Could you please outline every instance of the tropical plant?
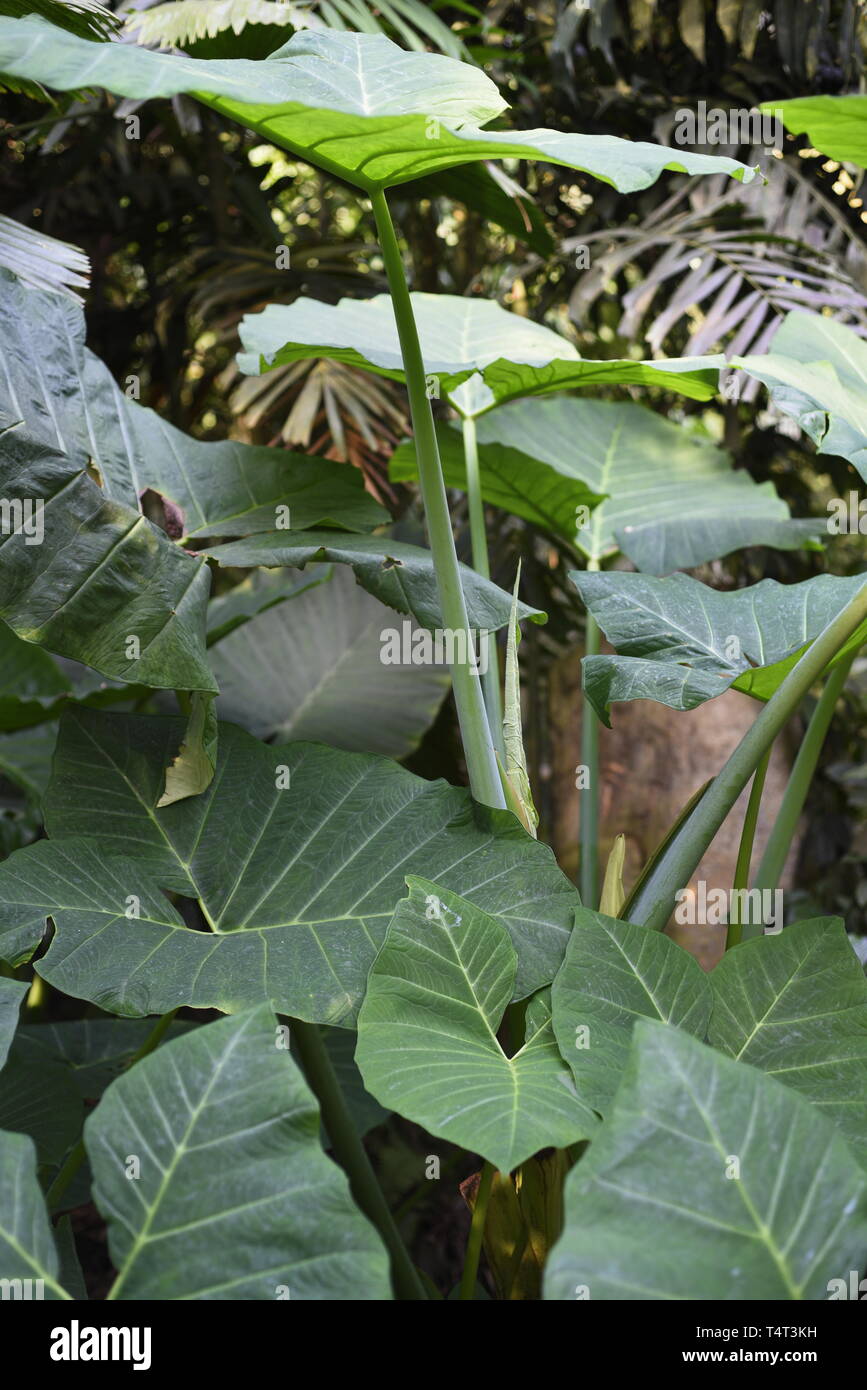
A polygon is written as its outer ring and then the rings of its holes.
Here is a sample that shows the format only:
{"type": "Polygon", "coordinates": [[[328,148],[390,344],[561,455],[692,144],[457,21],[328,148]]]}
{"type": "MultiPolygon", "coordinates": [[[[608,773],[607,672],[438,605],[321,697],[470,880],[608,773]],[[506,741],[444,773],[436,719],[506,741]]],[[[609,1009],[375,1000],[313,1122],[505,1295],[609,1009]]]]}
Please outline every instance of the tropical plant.
{"type": "MultiPolygon", "coordinates": [[[[420,1183],[440,1175],[440,1145],[472,1169],[462,1189],[472,1213],[458,1298],[820,1300],[863,1262],[867,1225],[867,980],[841,921],[823,914],[772,930],[761,892],[773,889],[846,674],[867,635],[867,582],[861,573],[721,592],[681,572],[746,546],[815,547],[821,527],[793,518],[772,489],[738,477],[724,451],[632,402],[560,398],[561,391],[610,385],[707,402],[723,359],[583,358],[569,338],[477,298],[411,294],[386,189],[478,161],[512,158],[574,168],[629,194],[669,174],[754,176],[735,160],[602,136],[486,128],[505,104],[483,71],[446,56],[401,50],[383,35],[308,30],[262,59],[187,56],[77,37],[31,17],[0,20],[0,70],[14,81],[75,93],[98,86],[134,102],[186,94],[370,197],[390,294],[330,305],[303,296],[244,318],[240,370],[255,375],[313,359],[333,360],[404,385],[414,431],[393,476],[419,481],[428,545],[406,534],[346,463],[278,448],[196,438],[139,404],[85,345],[84,313],[68,295],[3,270],[0,406],[1,769],[27,803],[0,867],[0,1203],[0,1278],[36,1281],[51,1302],[83,1296],[74,1240],[59,1217],[90,1197],[108,1227],[112,1300],[422,1300],[454,1294],[418,1271],[362,1139],[370,1128],[397,1114],[425,1137],[420,1183]],[[581,894],[540,839],[523,743],[519,666],[520,624],[546,617],[488,575],[485,503],[508,512],[588,564],[573,579],[588,612],[581,894]],[[647,697],[686,710],[732,686],[754,695],[762,710],[725,765],[687,807],[627,895],[621,841],[596,892],[597,734],[612,702],[647,697]],[[662,931],[715,833],[751,781],[723,959],[710,974],[662,931]],[[753,833],[773,741],[820,681],[825,683],[772,842],[750,887],[753,833]],[[429,779],[405,766],[445,696],[448,664],[470,787],[429,779]],[[447,483],[467,491],[473,567],[459,563],[447,483]],[[644,453],[652,506],[642,503],[633,465],[644,453]],[[461,419],[458,433],[432,409],[443,397],[461,419]],[[505,630],[505,689],[492,634],[505,630]]],[[[807,347],[742,362],[818,440],[860,463],[858,363],[835,328],[836,361],[818,371],[807,347]]]]}

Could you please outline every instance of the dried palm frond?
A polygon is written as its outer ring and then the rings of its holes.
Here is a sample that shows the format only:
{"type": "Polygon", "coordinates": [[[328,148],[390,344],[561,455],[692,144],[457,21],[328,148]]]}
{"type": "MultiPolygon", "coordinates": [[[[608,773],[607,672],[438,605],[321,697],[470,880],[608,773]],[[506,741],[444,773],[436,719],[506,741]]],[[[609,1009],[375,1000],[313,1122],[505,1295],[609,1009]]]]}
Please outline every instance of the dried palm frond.
{"type": "MultiPolygon", "coordinates": [[[[573,289],[569,307],[571,318],[581,325],[595,301],[631,267],[641,268],[641,279],[622,293],[618,333],[626,339],[643,338],[656,354],[667,344],[673,354],[698,355],[725,348],[732,356],[764,352],[782,317],[791,309],[828,310],[860,333],[867,334],[867,296],[861,286],[865,278],[865,255],[850,228],[797,164],[775,159],[760,203],[716,176],[677,193],[654,210],[642,224],[587,234],[563,243],[563,250],[572,255],[581,244],[591,246],[591,265],[573,289]]],[[[743,395],[751,399],[759,388],[752,382],[743,395]]]]}

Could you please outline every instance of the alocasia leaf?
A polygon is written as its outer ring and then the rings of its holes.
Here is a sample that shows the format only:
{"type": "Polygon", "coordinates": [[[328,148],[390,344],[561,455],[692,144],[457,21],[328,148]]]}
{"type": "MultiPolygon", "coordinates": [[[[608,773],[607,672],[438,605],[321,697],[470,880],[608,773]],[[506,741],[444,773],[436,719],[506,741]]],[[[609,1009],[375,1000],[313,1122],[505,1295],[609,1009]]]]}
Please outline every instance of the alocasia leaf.
{"type": "Polygon", "coordinates": [[[161,688],[212,691],[216,688],[205,657],[205,614],[211,579],[206,564],[173,546],[164,533],[131,508],[110,500],[88,475],[86,456],[68,457],[36,439],[23,424],[0,428],[0,496],[31,505],[32,536],[22,529],[0,533],[0,616],[22,638],[81,662],[111,678],[161,688]]]}
{"type": "Polygon", "coordinates": [[[43,1281],[42,1297],[53,1301],[70,1300],[70,1295],[59,1283],[59,1262],[48,1215],[38,1180],[35,1147],[28,1135],[0,1131],[0,1265],[5,1279],[43,1281]]]}
{"type": "Polygon", "coordinates": [[[736,161],[607,136],[572,134],[553,130],[489,131],[480,128],[507,108],[495,85],[475,66],[433,53],[406,52],[383,36],[332,31],[300,32],[264,60],[208,60],[147,50],[128,43],[92,44],[35,19],[0,19],[0,71],[64,91],[98,87],[138,100],[187,92],[275,143],[370,192],[473,161],[510,158],[537,159],[587,171],[625,193],[649,186],[667,169],[693,174],[725,172],[748,182],[756,173],[736,161]]]}
{"type": "MultiPolygon", "coordinates": [[[[282,566],[302,568],[309,563],[327,561],[352,567],[360,583],[379,600],[399,612],[410,613],[421,626],[436,630],[444,627],[431,551],[382,535],[342,535],[337,532],[284,532],[276,531],[208,548],[207,553],[223,567],[282,566]]],[[[477,631],[494,632],[508,623],[511,605],[509,595],[467,566],[459,567],[470,625],[477,631]]],[[[521,603],[518,617],[543,623],[546,615],[521,603]]]]}
{"type": "Polygon", "coordinates": [[[50,840],[26,847],[0,865],[0,953],[17,964],[39,943],[48,915],[57,929],[39,973],[61,990],[126,1016],[165,1012],[181,1003],[233,1012],[266,999],[277,1011],[313,1021],[351,1026],[373,961],[409,873],[427,873],[502,920],[518,950],[518,998],[551,981],[565,946],[577,897],[548,848],[528,837],[511,814],[475,806],[464,789],[422,780],[386,759],[309,744],[263,745],[235,726],[221,725],[216,777],[205,794],[159,810],[161,769],[184,724],[173,717],[103,716],[81,707],[65,716],[44,809],[50,840]],[[198,899],[211,931],[190,929],[160,888],[198,899]]]}
{"type": "Polygon", "coordinates": [[[164,1045],[111,1084],[85,1125],[85,1143],[93,1169],[95,1202],[108,1221],[110,1254],[118,1275],[110,1294],[120,1300],[389,1300],[388,1257],[377,1233],[353,1203],[344,1173],[320,1151],[318,1107],[293,1059],[280,1043],[276,1019],[267,1007],[257,1007],[233,1018],[208,1024],[164,1045]],[[130,1157],[139,1161],[134,1181],[130,1179],[130,1157]]]}
{"type": "Polygon", "coordinates": [[[792,924],[780,933],[758,937],[727,951],[710,976],[714,1000],[708,1040],[714,1047],[765,1072],[798,1091],[839,1128],[856,1156],[867,1166],[867,979],[839,918],[820,918],[792,924]]]}
{"type": "Polygon", "coordinates": [[[481,1154],[506,1173],[543,1147],[562,1147],[593,1135],[599,1123],[589,1106],[581,1102],[556,1046],[549,1018],[529,1028],[525,1045],[510,1058],[495,1036],[513,992],[517,958],[505,926],[471,902],[425,879],[408,877],[409,895],[399,904],[372,969],[359,1016],[356,1059],[366,1086],[383,1104],[423,1126],[430,1133],[481,1154]]]}
{"type": "MultiPolygon", "coordinates": [[[[592,560],[597,562],[622,550],[643,573],[663,574],[679,568],[691,568],[746,546],[762,544],[784,549],[800,547],[824,534],[825,518],[809,521],[793,520],[771,483],[756,484],[744,470],[733,470],[729,453],[636,403],[559,397],[548,400],[515,401],[482,417],[477,426],[482,488],[487,501],[503,506],[509,505],[491,492],[506,461],[529,495],[546,497],[544,479],[551,476],[579,481],[604,498],[584,525],[576,526],[573,513],[570,540],[592,560]]],[[[451,452],[445,452],[443,465],[448,469],[451,452]]]]}
{"type": "MultiPolygon", "coordinates": [[[[411,296],[426,371],[466,414],[480,415],[515,396],[543,395],[573,387],[625,383],[660,386],[693,398],[708,399],[717,389],[718,369],[725,363],[721,357],[666,359],[651,362],[583,359],[569,340],[538,323],[503,310],[495,301],[414,292],[411,296]],[[471,395],[461,385],[473,378],[471,395]]],[[[245,351],[239,355],[239,366],[249,374],[315,356],[344,362],[394,379],[404,380],[403,360],[390,295],[381,295],[365,300],[344,298],[334,307],[302,296],[289,305],[269,305],[260,313],[244,317],[239,330],[245,351]]]]}
{"type": "Polygon", "coordinates": [[[46,1056],[30,1046],[26,1036],[19,1035],[14,1041],[0,1075],[0,1130],[28,1134],[35,1142],[39,1164],[51,1167],[59,1165],[79,1138],[84,1117],[82,1100],[69,1067],[62,1060],[46,1056]]]}
{"type": "Polygon", "coordinates": [[[765,384],[775,404],[786,414],[794,417],[822,453],[839,455],[851,461],[867,482],[867,343],[850,328],[825,316],[795,309],[788,314],[771,341],[768,354],[733,358],[731,362],[765,384]]]}
{"type": "Polygon", "coordinates": [[[704,1039],[712,1007],[712,991],[707,975],[687,951],[661,933],[583,907],[576,910],[576,921],[562,964],[552,986],[552,1023],[560,1050],[572,1070],[580,1098],[605,1115],[625,1067],[635,1022],[644,1017],[671,1024],[704,1039]]]}
{"type": "Polygon", "coordinates": [[[412,637],[418,630],[409,619],[405,635],[400,621],[359,586],[348,567],[338,566],[328,583],[321,583],[289,603],[274,606],[225,637],[211,649],[211,665],[221,690],[216,709],[221,718],[241,725],[258,737],[286,741],[310,741],[402,759],[414,748],[433,719],[450,685],[445,665],[393,664],[386,661],[391,634],[398,637],[411,663],[412,637]]]}
{"type": "Polygon", "coordinates": [[[724,1056],[679,1030],[658,1022],[642,1019],[636,1024],[629,1062],[608,1119],[586,1155],[569,1173],[565,1189],[566,1227],[546,1266],[545,1296],[555,1300],[824,1300],[831,1280],[861,1267],[867,1234],[867,1179],[842,1138],[807,1101],[755,1068],[724,1056]]]}
{"type": "Polygon", "coordinates": [[[867,168],[867,96],[854,94],[841,96],[823,95],[764,103],[761,109],[782,120],[789,131],[795,136],[806,132],[811,146],[833,159],[867,168]]]}
{"type": "Polygon", "coordinates": [[[20,1007],[30,985],[0,976],[0,1068],[4,1064],[17,1027],[20,1007]]]}
{"type": "Polygon", "coordinates": [[[388,520],[388,515],[365,490],[360,473],[347,465],[280,449],[249,445],[233,440],[205,442],[188,435],[120,391],[106,366],[85,347],[85,319],[81,308],[59,294],[30,289],[9,272],[0,272],[0,414],[26,422],[30,435],[71,458],[85,457],[108,498],[137,511],[145,489],[158,493],[168,507],[175,539],[243,535],[280,526],[298,529],[332,525],[352,531],[366,531],[388,520]]]}
{"type": "MultiPolygon", "coordinates": [[[[612,702],[649,698],[677,710],[690,709],[732,687],[764,700],[769,699],[802,653],[863,586],[864,576],[841,577],[825,574],[788,586],[769,579],[744,589],[721,593],[682,573],[663,578],[613,571],[604,573],[574,572],[571,576],[585,604],[618,654],[586,657],[583,662],[584,689],[595,710],[606,723],[612,702]]],[[[835,663],[865,642],[867,625],[863,624],[835,657],[835,663]]]]}

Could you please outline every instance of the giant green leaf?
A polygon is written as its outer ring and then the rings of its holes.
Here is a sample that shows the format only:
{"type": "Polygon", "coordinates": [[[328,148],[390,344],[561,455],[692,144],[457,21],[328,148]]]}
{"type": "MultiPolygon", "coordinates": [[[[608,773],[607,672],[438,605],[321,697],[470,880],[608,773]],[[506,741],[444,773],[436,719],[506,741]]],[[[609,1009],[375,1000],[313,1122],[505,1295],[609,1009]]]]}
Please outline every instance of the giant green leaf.
{"type": "Polygon", "coordinates": [[[563,962],[552,987],[552,1015],[554,1032],[562,1054],[572,1070],[580,1098],[603,1114],[607,1111],[625,1066],[635,1022],[643,1016],[671,1024],[704,1039],[712,1007],[712,991],[706,974],[688,952],[661,933],[581,907],[576,911],[576,921],[563,962]]]}
{"type": "Polygon", "coordinates": [[[851,461],[867,482],[867,343],[850,328],[825,316],[795,309],[788,314],[771,341],[769,354],[732,358],[732,365],[741,367],[766,385],[776,405],[786,414],[792,416],[815,443],[820,453],[839,455],[851,461]]]}
{"type": "Polygon", "coordinates": [[[0,864],[0,953],[17,963],[40,941],[47,915],[57,930],[39,973],[61,990],[127,1016],[164,1012],[182,1003],[232,1012],[266,999],[280,1012],[318,1022],[350,1025],[363,993],[365,980],[409,873],[434,873],[440,882],[501,919],[513,938],[519,962],[516,990],[521,997],[553,979],[564,948],[578,896],[547,848],[529,837],[510,813],[476,806],[464,789],[424,781],[384,758],[299,743],[267,747],[232,725],[221,725],[216,776],[200,797],[158,809],[163,764],[183,722],[173,718],[102,715],[81,707],[64,717],[44,813],[51,840],[38,842],[0,864]],[[198,899],[212,930],[191,930],[159,888],[198,899]]]}
{"type": "MultiPolygon", "coordinates": [[[[693,398],[706,399],[715,394],[722,357],[687,358],[652,361],[583,359],[568,339],[533,321],[505,311],[495,301],[414,292],[411,296],[426,371],[466,414],[479,415],[516,396],[545,395],[568,388],[627,383],[660,386],[693,398]]],[[[325,357],[398,380],[404,379],[403,361],[390,295],[381,295],[368,299],[343,299],[334,307],[302,296],[289,305],[272,305],[241,320],[240,335],[245,350],[238,358],[241,369],[250,374],[311,357],[325,357]]]]}
{"type": "MultiPolygon", "coordinates": [[[[291,602],[274,606],[230,634],[211,649],[211,663],[221,691],[216,710],[221,718],[239,724],[258,737],[321,742],[352,751],[373,752],[400,759],[412,750],[434,718],[449,686],[448,669],[443,665],[384,664],[384,641],[390,632],[401,632],[388,611],[357,584],[349,569],[339,566],[330,580],[311,589],[291,602]]],[[[406,618],[407,632],[399,634],[409,645],[418,629],[406,618]]]]}
{"type": "Polygon", "coordinates": [[[37,1177],[35,1147],[28,1135],[0,1132],[0,1268],[4,1280],[22,1280],[43,1281],[42,1297],[52,1301],[68,1300],[70,1296],[58,1282],[59,1262],[50,1223],[37,1177]]]}
{"type": "Polygon", "coordinates": [[[648,187],[667,169],[693,174],[726,172],[748,182],[756,172],[733,160],[605,136],[589,136],[552,130],[488,131],[479,128],[501,113],[507,104],[479,68],[436,54],[406,52],[381,35],[327,31],[299,33],[264,60],[202,60],[115,43],[95,45],[33,19],[0,21],[0,71],[64,91],[97,86],[139,100],[188,92],[271,141],[370,192],[462,164],[486,159],[531,158],[584,170],[626,192],[648,187]]]}
{"type": "Polygon", "coordinates": [[[215,686],[205,658],[205,613],[211,578],[206,564],[173,546],[164,534],[133,509],[109,499],[87,474],[85,457],[69,458],[37,440],[23,424],[1,430],[0,496],[36,505],[44,532],[37,544],[22,530],[0,533],[0,616],[20,637],[92,667],[113,679],[164,688],[214,691],[215,686]]]}
{"type": "Polygon", "coordinates": [[[163,497],[174,537],[237,536],[290,524],[295,529],[332,524],[352,531],[371,529],[389,517],[365,490],[360,472],[346,465],[283,450],[249,445],[232,440],[205,442],[191,437],[120,391],[106,366],[85,347],[85,314],[62,295],[30,289],[9,272],[0,271],[0,413],[25,422],[30,435],[71,458],[87,458],[109,499],[137,510],[147,488],[163,497]]]}
{"type": "MultiPolygon", "coordinates": [[[[207,552],[223,567],[282,566],[302,568],[309,563],[326,561],[351,566],[363,587],[385,604],[401,612],[410,613],[421,626],[436,630],[444,627],[431,551],[382,535],[343,536],[336,532],[285,532],[275,531],[209,548],[207,552]]],[[[470,626],[477,631],[495,631],[508,624],[511,602],[508,594],[464,564],[459,568],[470,626]]],[[[545,622],[545,615],[519,603],[519,618],[545,622]]]]}
{"type": "Polygon", "coordinates": [[[22,983],[0,975],[0,1068],[4,1064],[17,1027],[20,1007],[29,987],[26,983],[22,983]]]}
{"type": "Polygon", "coordinates": [[[710,976],[714,999],[708,1039],[713,1046],[772,1075],[811,1101],[840,1129],[855,1154],[867,1167],[867,979],[839,918],[821,918],[793,924],[780,933],[756,937],[727,952],[710,976]]]}
{"type": "Polygon", "coordinates": [[[640,571],[658,574],[696,566],[751,544],[794,549],[823,534],[826,520],[793,521],[771,483],[755,484],[747,472],[733,470],[729,453],[638,404],[560,397],[548,400],[515,401],[484,416],[478,424],[479,455],[483,495],[493,503],[492,487],[505,453],[513,460],[512,469],[528,492],[532,483],[542,492],[544,474],[552,472],[582,482],[605,498],[582,528],[572,526],[570,539],[594,562],[623,550],[640,571]]]}
{"type": "MultiPolygon", "coordinates": [[[[484,500],[528,521],[573,544],[576,537],[577,507],[584,507],[590,510],[602,500],[584,481],[574,478],[503,443],[490,443],[479,448],[480,485],[484,500]]],[[[438,446],[446,486],[465,489],[467,485],[464,449],[461,434],[456,430],[440,423],[437,427],[438,446]]],[[[417,480],[418,476],[417,457],[413,441],[405,440],[394,452],[389,463],[389,474],[393,481],[417,480]]],[[[497,412],[486,418],[495,419],[497,412]]]]}
{"type": "MultiPolygon", "coordinates": [[[[78,1019],[67,1019],[52,1023],[26,1024],[20,1028],[18,1036],[31,1050],[31,1054],[58,1060],[65,1064],[81,1097],[88,1100],[97,1099],[107,1087],[126,1067],[151,1036],[155,1025],[154,1018],[130,1019],[98,1017],[78,1019]]],[[[170,1026],[166,1037],[174,1038],[199,1023],[176,1019],[170,1026]]]]}
{"type": "Polygon", "coordinates": [[[829,1280],[861,1267],[867,1232],[867,1181],[844,1141],[806,1101],[759,1070],[721,1055],[679,1030],[655,1021],[641,1020],[636,1024],[630,1060],[609,1118],[588,1153],[570,1172],[565,1189],[565,1228],[546,1268],[545,1294],[548,1299],[722,1301],[825,1299],[829,1280]]]}
{"type": "MultiPolygon", "coordinates": [[[[769,579],[740,590],[719,592],[682,573],[663,578],[614,571],[603,573],[576,572],[570,575],[587,607],[618,654],[584,658],[584,689],[595,710],[607,724],[610,703],[647,698],[679,710],[690,709],[732,687],[767,701],[803,652],[864,585],[864,576],[838,577],[825,574],[788,586],[769,579]]],[[[833,664],[867,640],[867,624],[863,624],[837,654],[833,664]]]]}
{"type": "Polygon", "coordinates": [[[867,168],[867,95],[819,96],[764,103],[761,109],[782,120],[788,130],[795,136],[806,132],[812,146],[833,159],[867,168]]]}
{"type": "Polygon", "coordinates": [[[85,1126],[85,1142],[93,1169],[95,1201],[108,1222],[110,1255],[118,1273],[111,1296],[125,1300],[389,1300],[388,1257],[377,1234],[353,1204],[344,1173],[320,1151],[317,1103],[287,1050],[278,1046],[279,1031],[270,1009],[259,1007],[200,1028],[164,1045],[111,1084],[85,1126]],[[138,1175],[130,1177],[130,1158],[139,1159],[138,1175]]]}
{"type": "Polygon", "coordinates": [[[408,877],[409,895],[399,904],[372,969],[359,1015],[356,1060],[367,1088],[383,1104],[423,1126],[434,1135],[480,1154],[506,1173],[542,1148],[563,1146],[590,1137],[599,1125],[596,1115],[576,1096],[574,1084],[558,1051],[549,1017],[530,1029],[525,1045],[510,1058],[495,1036],[513,992],[518,958],[504,925],[466,899],[425,879],[408,877]]]}
{"type": "Polygon", "coordinates": [[[14,1041],[0,1075],[0,1130],[25,1133],[34,1140],[40,1165],[59,1166],[80,1135],[83,1118],[83,1103],[70,1068],[62,1061],[31,1047],[26,1037],[19,1036],[14,1041]]]}
{"type": "Polygon", "coordinates": [[[0,773],[22,789],[31,805],[38,807],[41,797],[50,777],[51,765],[56,738],[56,725],[44,724],[34,728],[25,728],[0,736],[0,773]]]}

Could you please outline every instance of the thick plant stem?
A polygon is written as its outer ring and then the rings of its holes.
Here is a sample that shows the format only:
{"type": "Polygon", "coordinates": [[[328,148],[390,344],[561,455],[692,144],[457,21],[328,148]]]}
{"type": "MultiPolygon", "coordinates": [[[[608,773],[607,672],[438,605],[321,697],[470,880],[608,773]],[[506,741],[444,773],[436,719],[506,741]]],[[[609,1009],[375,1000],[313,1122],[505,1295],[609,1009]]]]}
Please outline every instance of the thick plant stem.
{"type": "MultiPolygon", "coordinates": [[[[56,1210],[69,1185],[86,1157],[84,1142],[81,1138],[70,1151],[46,1194],[46,1205],[50,1211],[56,1210]]],[[[124,1069],[128,1070],[157,1047],[174,1019],[177,1010],[173,1010],[159,1018],[142,1046],[130,1059],[124,1069]]]]}
{"type": "Polygon", "coordinates": [[[399,1298],[406,1300],[426,1300],[427,1296],[417,1271],[411,1261],[377,1180],[362,1142],[349,1114],[344,1097],[317,1025],[292,1018],[291,1035],[309,1084],[319,1102],[322,1118],[337,1159],[347,1175],[353,1195],[360,1208],[377,1228],[390,1255],[395,1289],[399,1298]]]}
{"type": "MultiPolygon", "coordinates": [[[[776,891],[818,761],[820,753],[838,701],[857,653],[853,651],[848,657],[838,663],[829,674],[822,694],[813,712],[790,774],[781,805],[756,874],[753,887],[760,890],[776,891]]],[[[745,931],[745,938],[758,934],[759,928],[745,931]]]]}
{"type": "MultiPolygon", "coordinates": [[[[490,569],[484,511],[481,488],[475,417],[464,416],[462,424],[473,568],[485,578],[490,578],[490,569]]],[[[504,757],[503,712],[499,664],[496,640],[493,633],[487,633],[484,638],[487,659],[482,677],[482,688],[492,740],[496,750],[504,757]]]]}
{"type": "MultiPolygon", "coordinates": [[[[581,766],[586,769],[587,786],[581,789],[580,814],[580,895],[585,906],[596,909],[598,890],[599,757],[600,722],[586,694],[583,698],[581,738],[581,766]]],[[[600,628],[588,610],[586,617],[585,656],[599,655],[601,642],[600,628]]],[[[594,571],[599,569],[598,561],[591,559],[586,568],[594,571]]]]}
{"type": "Polygon", "coordinates": [[[630,904],[629,918],[632,922],[661,930],[665,925],[673,908],[676,894],[688,881],[762,757],[812,686],[867,617],[867,586],[866,582],[847,605],[819,635],[782,682],[678,832],[672,838],[630,904]]]}
{"type": "Polygon", "coordinates": [[[470,1232],[467,1244],[459,1295],[461,1301],[473,1300],[476,1285],[478,1268],[482,1247],[488,1205],[495,1169],[489,1161],[484,1162],[473,1208],[470,1232]]]}
{"type": "Polygon", "coordinates": [[[733,883],[732,903],[727,934],[726,951],[742,940],[743,924],[740,910],[742,890],[748,889],[753,846],[763,790],[773,745],[770,745],[755,771],[743,824],[733,883]]]}
{"type": "MultiPolygon", "coordinates": [[[[371,196],[400,341],[416,447],[419,477],[444,625],[454,633],[465,632],[469,657],[470,643],[469,623],[458,563],[421,351],[403,264],[385,194],[377,190],[371,196]]],[[[471,790],[476,800],[499,809],[506,805],[497,765],[479,675],[469,661],[453,665],[451,675],[471,790]]]]}

